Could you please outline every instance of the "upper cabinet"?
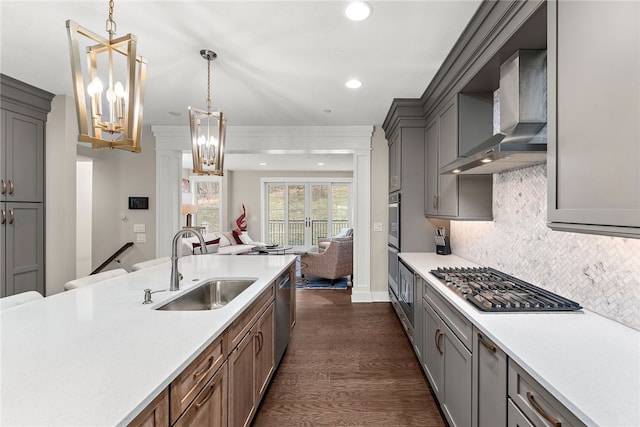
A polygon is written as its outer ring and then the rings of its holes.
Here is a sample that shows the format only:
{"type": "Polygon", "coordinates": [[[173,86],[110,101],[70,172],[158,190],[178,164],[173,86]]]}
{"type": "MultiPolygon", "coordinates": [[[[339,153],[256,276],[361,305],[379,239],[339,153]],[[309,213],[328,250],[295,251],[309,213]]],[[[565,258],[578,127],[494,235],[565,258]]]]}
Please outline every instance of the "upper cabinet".
{"type": "Polygon", "coordinates": [[[413,192],[416,186],[416,179],[420,186],[424,179],[422,162],[424,147],[424,114],[419,100],[411,99],[395,99],[382,126],[385,131],[389,146],[389,194],[401,190],[413,192]]]}
{"type": "Polygon", "coordinates": [[[428,120],[425,135],[426,144],[424,165],[425,171],[425,215],[429,217],[472,220],[492,220],[492,175],[464,175],[440,174],[439,169],[456,159],[458,155],[474,143],[490,137],[492,133],[492,111],[493,107],[491,94],[480,94],[460,94],[453,97],[441,110],[428,120]]]}
{"type": "Polygon", "coordinates": [[[640,129],[640,34],[637,29],[640,18],[640,2],[551,1],[548,6],[548,88],[549,96],[548,113],[548,225],[554,229],[640,238],[640,129]]]}

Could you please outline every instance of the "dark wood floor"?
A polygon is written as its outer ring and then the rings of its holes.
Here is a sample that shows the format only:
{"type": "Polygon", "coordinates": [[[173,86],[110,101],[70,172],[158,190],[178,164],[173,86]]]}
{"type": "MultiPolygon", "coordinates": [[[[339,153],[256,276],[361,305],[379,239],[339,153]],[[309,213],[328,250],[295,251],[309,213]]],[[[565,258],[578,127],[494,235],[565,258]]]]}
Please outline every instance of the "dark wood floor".
{"type": "Polygon", "coordinates": [[[292,339],[253,423],[254,427],[277,426],[446,426],[433,399],[428,384],[390,303],[350,304],[350,289],[346,291],[332,290],[298,290],[297,295],[297,322],[292,339]]]}

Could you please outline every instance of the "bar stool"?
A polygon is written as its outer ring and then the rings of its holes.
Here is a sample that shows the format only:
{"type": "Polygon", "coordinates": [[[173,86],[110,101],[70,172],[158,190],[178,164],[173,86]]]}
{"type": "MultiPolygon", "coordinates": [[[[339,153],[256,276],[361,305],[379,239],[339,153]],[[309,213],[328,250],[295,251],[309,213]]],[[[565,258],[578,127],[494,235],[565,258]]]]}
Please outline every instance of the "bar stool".
{"type": "Polygon", "coordinates": [[[1,298],[0,299],[0,311],[31,302],[45,298],[39,292],[35,291],[28,291],[21,293],[1,298]]]}
{"type": "Polygon", "coordinates": [[[67,291],[92,284],[123,275],[127,274],[127,271],[121,268],[120,269],[110,270],[69,281],[64,285],[64,290],[67,291]]]}
{"type": "Polygon", "coordinates": [[[161,264],[168,263],[172,260],[171,259],[170,257],[160,257],[162,258],[158,258],[149,260],[132,265],[132,270],[135,271],[141,270],[147,268],[156,266],[161,264]]]}

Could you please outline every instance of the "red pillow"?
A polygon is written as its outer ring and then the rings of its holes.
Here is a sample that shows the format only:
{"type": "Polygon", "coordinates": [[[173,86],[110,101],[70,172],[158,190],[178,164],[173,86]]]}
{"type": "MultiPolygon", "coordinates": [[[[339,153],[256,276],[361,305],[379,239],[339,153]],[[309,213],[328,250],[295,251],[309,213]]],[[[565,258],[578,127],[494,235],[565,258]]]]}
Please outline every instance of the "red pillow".
{"type": "MultiPolygon", "coordinates": [[[[217,244],[219,244],[220,240],[220,238],[218,238],[208,241],[205,242],[207,246],[217,244]]],[[[200,242],[196,242],[192,243],[192,250],[195,254],[195,249],[200,247],[201,246],[200,242]]]]}
{"type": "Polygon", "coordinates": [[[243,244],[239,236],[242,234],[242,231],[238,229],[234,229],[233,231],[232,229],[233,236],[237,244],[243,244]]]}

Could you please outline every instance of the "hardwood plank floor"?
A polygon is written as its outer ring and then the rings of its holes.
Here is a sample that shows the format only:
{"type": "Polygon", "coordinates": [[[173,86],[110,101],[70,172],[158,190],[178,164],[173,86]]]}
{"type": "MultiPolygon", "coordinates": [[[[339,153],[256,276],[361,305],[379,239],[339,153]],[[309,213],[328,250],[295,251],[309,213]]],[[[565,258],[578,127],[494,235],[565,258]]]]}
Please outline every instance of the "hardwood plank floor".
{"type": "Polygon", "coordinates": [[[253,423],[254,427],[318,426],[446,426],[412,349],[390,303],[350,304],[350,290],[298,290],[297,295],[297,322],[292,339],[256,416],[253,423]]]}

